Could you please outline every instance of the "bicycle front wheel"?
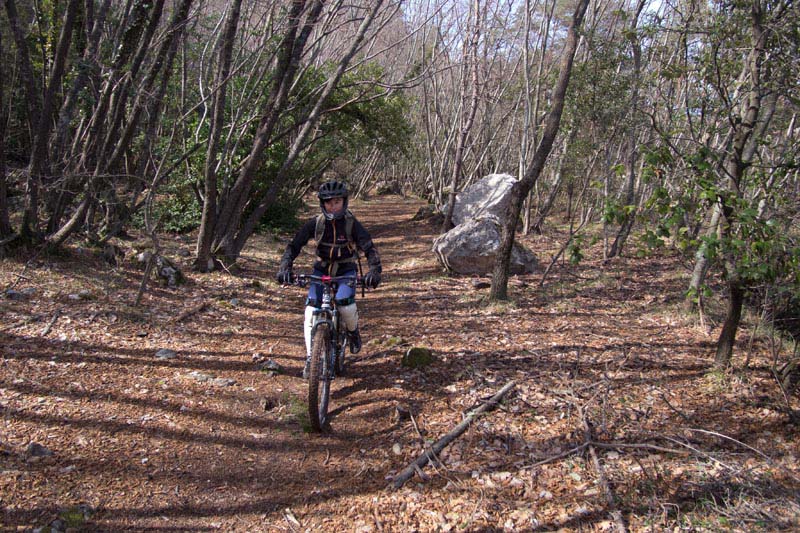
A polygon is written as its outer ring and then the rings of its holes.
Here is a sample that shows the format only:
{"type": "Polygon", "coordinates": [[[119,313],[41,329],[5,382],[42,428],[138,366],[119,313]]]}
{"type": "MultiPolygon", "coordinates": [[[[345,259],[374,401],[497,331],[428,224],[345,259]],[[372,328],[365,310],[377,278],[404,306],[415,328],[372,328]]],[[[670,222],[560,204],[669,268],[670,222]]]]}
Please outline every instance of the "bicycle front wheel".
{"type": "Polygon", "coordinates": [[[327,374],[328,355],[331,349],[331,333],[328,324],[320,324],[316,327],[312,341],[311,359],[308,382],[308,410],[311,428],[317,432],[322,431],[327,421],[327,415],[330,391],[330,380],[326,378],[327,374]]]}

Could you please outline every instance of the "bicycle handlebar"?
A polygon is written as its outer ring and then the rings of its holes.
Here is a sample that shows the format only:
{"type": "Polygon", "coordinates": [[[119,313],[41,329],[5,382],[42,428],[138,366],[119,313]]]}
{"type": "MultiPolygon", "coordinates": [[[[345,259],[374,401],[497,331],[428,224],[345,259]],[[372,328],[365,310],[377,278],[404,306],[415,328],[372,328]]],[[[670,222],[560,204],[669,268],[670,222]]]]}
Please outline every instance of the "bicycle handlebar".
{"type": "Polygon", "coordinates": [[[325,284],[337,284],[343,282],[359,286],[365,287],[364,280],[363,278],[353,275],[337,276],[329,276],[327,275],[319,276],[311,274],[296,274],[292,276],[292,284],[304,287],[310,282],[315,282],[325,284]]]}

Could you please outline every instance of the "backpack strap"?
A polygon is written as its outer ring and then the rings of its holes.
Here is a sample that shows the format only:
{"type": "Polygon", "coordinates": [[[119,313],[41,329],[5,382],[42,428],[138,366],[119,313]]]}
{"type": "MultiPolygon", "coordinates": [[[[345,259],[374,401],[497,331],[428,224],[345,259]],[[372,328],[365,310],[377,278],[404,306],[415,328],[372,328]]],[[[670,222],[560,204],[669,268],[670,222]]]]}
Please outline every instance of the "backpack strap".
{"type": "Polygon", "coordinates": [[[318,244],[321,240],[324,233],[325,221],[325,216],[321,213],[317,215],[316,220],[314,239],[318,244]]]}
{"type": "MultiPolygon", "coordinates": [[[[339,264],[350,263],[357,263],[358,267],[359,275],[362,275],[361,258],[357,245],[353,236],[353,230],[355,219],[354,214],[348,209],[345,214],[345,234],[347,238],[347,244],[343,245],[339,245],[335,243],[330,243],[330,245],[337,248],[346,246],[350,249],[354,256],[353,258],[337,260],[330,262],[323,259],[324,267],[328,269],[330,275],[335,276],[338,269],[339,264]]],[[[324,235],[326,219],[324,214],[321,213],[316,216],[314,238],[318,245],[321,241],[324,235]]]]}
{"type": "MultiPolygon", "coordinates": [[[[347,209],[345,216],[345,232],[348,242],[348,246],[353,252],[358,253],[357,247],[353,235],[353,230],[355,217],[351,211],[347,209]]],[[[324,234],[326,218],[324,214],[319,213],[316,218],[314,237],[315,241],[319,244],[324,234]]]]}

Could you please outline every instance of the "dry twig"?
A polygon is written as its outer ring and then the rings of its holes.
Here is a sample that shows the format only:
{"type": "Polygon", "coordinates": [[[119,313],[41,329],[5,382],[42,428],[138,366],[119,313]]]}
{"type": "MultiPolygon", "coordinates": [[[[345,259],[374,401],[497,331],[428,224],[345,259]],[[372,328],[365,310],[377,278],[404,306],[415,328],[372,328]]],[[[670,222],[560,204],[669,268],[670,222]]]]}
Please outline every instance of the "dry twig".
{"type": "Polygon", "coordinates": [[[515,387],[515,381],[510,381],[486,402],[476,409],[470,412],[461,423],[460,423],[452,430],[437,441],[418,458],[402,471],[395,476],[390,486],[395,489],[399,489],[416,473],[422,474],[422,468],[431,461],[436,459],[439,453],[466,430],[474,420],[484,413],[496,407],[509,391],[515,387]]]}
{"type": "Polygon", "coordinates": [[[582,406],[576,405],[581,418],[583,427],[585,440],[588,444],[589,454],[593,465],[597,473],[599,482],[603,490],[608,508],[619,533],[627,533],[627,527],[623,516],[617,507],[614,494],[603,467],[599,460],[594,445],[590,443],[594,441],[593,429],[582,406]]]}
{"type": "Polygon", "coordinates": [[[180,322],[193,315],[202,312],[208,307],[209,303],[204,301],[199,304],[187,309],[182,312],[175,318],[174,322],[176,323],[180,322]]]}
{"type": "Polygon", "coordinates": [[[61,310],[59,309],[55,311],[53,316],[49,322],[46,326],[42,331],[40,335],[43,337],[48,335],[54,325],[60,316],[61,310]]]}

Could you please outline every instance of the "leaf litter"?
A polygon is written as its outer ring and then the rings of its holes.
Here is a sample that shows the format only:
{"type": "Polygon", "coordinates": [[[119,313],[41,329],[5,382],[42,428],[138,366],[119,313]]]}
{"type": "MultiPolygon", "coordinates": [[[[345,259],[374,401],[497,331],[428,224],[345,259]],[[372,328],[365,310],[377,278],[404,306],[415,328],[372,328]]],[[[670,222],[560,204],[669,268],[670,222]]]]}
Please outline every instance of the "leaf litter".
{"type": "MultiPolygon", "coordinates": [[[[166,247],[188,274],[189,284],[175,289],[151,285],[140,307],[132,306],[142,273],[131,261],[111,269],[85,250],[74,246],[59,256],[0,260],[0,287],[14,286],[24,297],[0,300],[0,413],[0,497],[3,507],[2,529],[24,530],[47,526],[72,509],[85,509],[82,530],[213,529],[228,531],[310,531],[325,528],[347,531],[609,531],[620,527],[612,512],[619,511],[628,530],[790,530],[798,528],[798,428],[787,420],[786,403],[771,376],[769,346],[755,338],[748,366],[721,377],[710,373],[714,335],[679,315],[683,269],[677,257],[628,258],[603,266],[595,249],[581,265],[560,264],[540,289],[536,273],[510,285],[511,303],[487,305],[485,284],[443,274],[429,251],[437,228],[411,219],[421,202],[392,196],[353,204],[378,246],[385,264],[385,283],[359,302],[365,350],[349,359],[349,372],[334,383],[332,433],[316,435],[305,432],[305,384],[301,379],[303,290],[276,286],[271,278],[288,236],[253,238],[236,273],[192,274],[180,251],[190,248],[192,239],[177,235],[166,247]],[[510,379],[518,386],[501,408],[477,420],[434,461],[398,491],[386,490],[389,481],[510,379]],[[409,346],[429,347],[438,358],[430,367],[411,370],[399,364],[409,346]],[[264,353],[275,365],[269,373],[258,367],[264,353]],[[606,485],[589,456],[594,451],[606,485]],[[158,350],[172,350],[176,356],[157,357],[158,350]]],[[[559,246],[559,232],[522,240],[543,257],[559,246]]]]}

